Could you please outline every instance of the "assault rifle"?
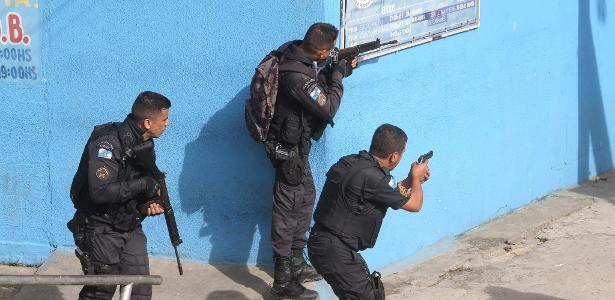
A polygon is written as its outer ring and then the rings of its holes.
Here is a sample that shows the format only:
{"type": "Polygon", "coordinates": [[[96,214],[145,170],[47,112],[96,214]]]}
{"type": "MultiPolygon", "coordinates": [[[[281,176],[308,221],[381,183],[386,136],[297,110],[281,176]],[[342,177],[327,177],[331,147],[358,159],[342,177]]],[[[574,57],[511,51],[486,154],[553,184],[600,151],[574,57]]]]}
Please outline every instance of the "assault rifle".
{"type": "Polygon", "coordinates": [[[330,56],[335,64],[340,60],[345,59],[349,62],[360,54],[370,51],[378,49],[386,45],[397,44],[398,42],[397,40],[393,40],[385,43],[381,43],[379,38],[374,41],[365,43],[350,47],[341,49],[334,48],[330,56]]]}
{"type": "Polygon", "coordinates": [[[171,243],[174,248],[176,258],[178,266],[179,274],[183,276],[183,270],[178,253],[177,246],[183,242],[179,234],[175,218],[173,209],[171,205],[165,179],[165,173],[159,170],[155,161],[154,144],[153,140],[149,140],[137,145],[127,152],[128,156],[136,160],[149,171],[158,182],[160,190],[160,194],[158,203],[164,208],[164,215],[171,243]]]}

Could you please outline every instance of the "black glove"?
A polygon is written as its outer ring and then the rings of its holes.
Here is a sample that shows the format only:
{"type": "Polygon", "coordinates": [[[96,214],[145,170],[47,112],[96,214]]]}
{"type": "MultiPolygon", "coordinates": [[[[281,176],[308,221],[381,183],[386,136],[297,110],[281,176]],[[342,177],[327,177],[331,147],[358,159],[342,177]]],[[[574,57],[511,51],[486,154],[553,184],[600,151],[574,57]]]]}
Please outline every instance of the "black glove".
{"type": "Polygon", "coordinates": [[[140,178],[139,177],[140,189],[142,194],[148,199],[150,199],[156,197],[159,189],[159,184],[157,180],[150,176],[145,176],[140,178]]]}
{"type": "Polygon", "coordinates": [[[347,77],[351,75],[353,70],[352,66],[347,60],[343,59],[341,60],[339,60],[333,67],[334,72],[336,71],[341,73],[343,75],[341,76],[347,77]]]}

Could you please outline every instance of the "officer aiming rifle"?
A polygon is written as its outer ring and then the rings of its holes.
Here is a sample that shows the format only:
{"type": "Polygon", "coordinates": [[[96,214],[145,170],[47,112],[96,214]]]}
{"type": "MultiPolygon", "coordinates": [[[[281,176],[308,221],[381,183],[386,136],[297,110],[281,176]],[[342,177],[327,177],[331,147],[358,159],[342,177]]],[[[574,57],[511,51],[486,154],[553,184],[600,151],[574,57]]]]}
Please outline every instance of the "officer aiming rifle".
{"type": "Polygon", "coordinates": [[[384,46],[389,45],[397,44],[398,42],[397,40],[393,40],[382,44],[379,38],[374,41],[361,44],[351,47],[341,49],[335,48],[332,51],[330,55],[334,64],[341,60],[351,61],[360,54],[378,49],[384,46]]]}

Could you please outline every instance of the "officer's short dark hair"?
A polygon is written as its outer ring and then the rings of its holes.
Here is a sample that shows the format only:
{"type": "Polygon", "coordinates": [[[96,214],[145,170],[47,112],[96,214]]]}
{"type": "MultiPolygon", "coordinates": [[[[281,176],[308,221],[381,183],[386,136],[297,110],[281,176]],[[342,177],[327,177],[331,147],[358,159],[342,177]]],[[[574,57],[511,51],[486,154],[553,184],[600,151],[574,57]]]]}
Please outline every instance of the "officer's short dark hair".
{"type": "Polygon", "coordinates": [[[151,118],[156,115],[160,114],[163,109],[169,109],[171,106],[171,101],[163,95],[154,92],[148,91],[144,91],[138,95],[133,104],[131,112],[135,119],[140,122],[147,118],[151,118]]]}
{"type": "Polygon", "coordinates": [[[335,44],[338,35],[338,31],[333,25],[326,23],[316,23],[311,25],[307,31],[303,40],[303,43],[307,45],[309,49],[316,51],[317,50],[324,50],[332,48],[335,44]]]}
{"type": "Polygon", "coordinates": [[[385,158],[389,155],[395,152],[401,152],[405,147],[407,140],[407,136],[403,130],[393,125],[389,124],[381,124],[376,130],[373,136],[369,152],[373,155],[381,158],[385,158]]]}

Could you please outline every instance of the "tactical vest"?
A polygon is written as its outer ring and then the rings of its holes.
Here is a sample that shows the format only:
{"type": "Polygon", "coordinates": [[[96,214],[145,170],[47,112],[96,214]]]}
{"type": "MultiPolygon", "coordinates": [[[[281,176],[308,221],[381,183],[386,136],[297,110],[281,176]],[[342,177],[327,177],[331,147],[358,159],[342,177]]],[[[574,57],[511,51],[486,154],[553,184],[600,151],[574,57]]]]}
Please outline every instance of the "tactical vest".
{"type": "MultiPolygon", "coordinates": [[[[358,175],[363,170],[374,167],[378,167],[377,162],[362,158],[358,155],[352,155],[343,158],[330,169],[326,175],[327,179],[324,187],[316,210],[314,216],[317,228],[322,228],[340,236],[357,238],[359,250],[363,250],[374,246],[382,224],[383,218],[372,214],[363,214],[360,212],[353,212],[351,200],[345,197],[345,192],[348,184],[352,178],[358,175]]],[[[361,200],[363,200],[363,188],[360,195],[361,200]]]]}
{"type": "Polygon", "coordinates": [[[125,155],[126,149],[130,148],[134,146],[135,140],[130,130],[126,124],[118,122],[112,122],[96,126],[95,127],[84,148],[78,168],[71,185],[70,194],[71,199],[75,208],[86,216],[90,216],[97,221],[110,224],[121,230],[132,230],[140,223],[135,221],[135,216],[139,213],[137,207],[137,201],[133,200],[113,205],[97,205],[93,203],[90,197],[88,183],[88,148],[92,142],[105,135],[113,135],[117,137],[120,142],[121,164],[120,172],[117,179],[123,182],[132,168],[127,162],[125,155]]]}
{"type": "MultiPolygon", "coordinates": [[[[271,133],[269,136],[273,139],[287,144],[294,145],[298,144],[302,138],[309,138],[309,136],[304,136],[306,120],[306,116],[303,113],[304,110],[302,106],[291,99],[277,99],[277,103],[273,122],[279,125],[279,129],[275,126],[271,128],[271,133]]],[[[311,67],[312,61],[304,57],[295,55],[287,51],[289,46],[298,41],[294,41],[282,45],[276,52],[280,60],[279,62],[278,73],[292,72],[301,73],[318,81],[318,71],[311,67]]],[[[283,94],[278,92],[278,97],[282,97],[283,94]]]]}

